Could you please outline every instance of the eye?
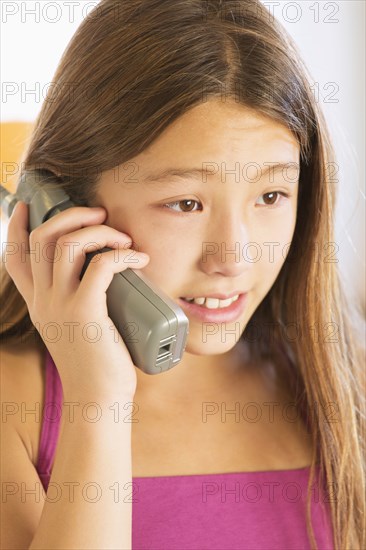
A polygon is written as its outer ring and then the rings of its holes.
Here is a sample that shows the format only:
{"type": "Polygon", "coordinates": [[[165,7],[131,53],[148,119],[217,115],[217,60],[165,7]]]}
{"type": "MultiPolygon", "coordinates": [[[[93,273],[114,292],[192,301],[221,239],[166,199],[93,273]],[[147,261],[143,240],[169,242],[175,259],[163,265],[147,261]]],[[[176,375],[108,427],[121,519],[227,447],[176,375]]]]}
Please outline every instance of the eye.
{"type": "Polygon", "coordinates": [[[162,205],[172,210],[180,212],[178,211],[180,210],[175,210],[171,207],[173,207],[177,205],[182,205],[183,209],[181,212],[186,213],[197,211],[192,209],[192,205],[195,203],[200,204],[199,202],[191,199],[184,199],[182,200],[162,205]]]}
{"type": "Polygon", "coordinates": [[[278,206],[278,203],[277,198],[280,196],[287,198],[289,197],[289,194],[284,192],[278,191],[273,191],[262,194],[261,197],[267,197],[268,202],[270,203],[265,203],[264,206],[268,206],[269,208],[278,206]]]}

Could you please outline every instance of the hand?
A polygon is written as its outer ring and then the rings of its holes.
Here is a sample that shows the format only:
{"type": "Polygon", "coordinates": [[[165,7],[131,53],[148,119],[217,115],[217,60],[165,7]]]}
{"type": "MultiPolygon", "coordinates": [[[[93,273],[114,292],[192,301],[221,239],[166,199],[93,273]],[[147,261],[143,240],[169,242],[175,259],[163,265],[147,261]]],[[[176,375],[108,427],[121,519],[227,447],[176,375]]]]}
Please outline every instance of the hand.
{"type": "Polygon", "coordinates": [[[9,221],[7,242],[18,245],[17,252],[6,259],[6,269],[26,302],[31,320],[40,334],[56,365],[62,382],[64,395],[111,399],[121,395],[134,396],[137,382],[135,367],[125,344],[108,314],[106,299],[106,292],[115,274],[131,267],[137,269],[145,267],[149,260],[148,256],[135,251],[133,263],[127,261],[132,255],[132,239],[126,234],[101,224],[106,217],[105,208],[73,207],[59,213],[42,224],[29,234],[28,229],[28,205],[20,200],[9,221]],[[89,264],[80,282],[80,275],[87,253],[108,246],[113,250],[96,255],[89,264]]]}

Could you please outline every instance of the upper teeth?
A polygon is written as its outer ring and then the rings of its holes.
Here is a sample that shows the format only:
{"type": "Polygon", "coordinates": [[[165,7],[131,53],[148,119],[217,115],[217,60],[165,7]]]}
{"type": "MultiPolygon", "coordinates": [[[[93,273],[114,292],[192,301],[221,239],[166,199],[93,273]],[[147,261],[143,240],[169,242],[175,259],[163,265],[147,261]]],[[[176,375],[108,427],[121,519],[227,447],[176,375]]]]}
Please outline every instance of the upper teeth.
{"type": "Polygon", "coordinates": [[[232,297],[225,300],[221,300],[216,298],[204,298],[206,297],[192,298],[189,297],[183,298],[187,301],[206,307],[210,309],[221,308],[227,307],[239,298],[239,295],[237,295],[232,297]]]}

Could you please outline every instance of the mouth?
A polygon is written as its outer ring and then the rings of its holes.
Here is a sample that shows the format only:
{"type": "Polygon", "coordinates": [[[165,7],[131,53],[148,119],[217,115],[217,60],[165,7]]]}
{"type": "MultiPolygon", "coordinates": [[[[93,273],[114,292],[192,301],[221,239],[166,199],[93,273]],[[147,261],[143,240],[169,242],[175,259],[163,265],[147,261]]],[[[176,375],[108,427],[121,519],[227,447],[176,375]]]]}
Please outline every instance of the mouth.
{"type": "Polygon", "coordinates": [[[240,293],[225,300],[209,297],[194,298],[188,297],[179,298],[179,304],[189,317],[194,317],[202,322],[231,322],[237,319],[243,314],[247,301],[248,293],[240,293]]]}
{"type": "Polygon", "coordinates": [[[240,295],[241,294],[237,294],[229,298],[224,299],[220,299],[215,297],[200,297],[196,298],[186,297],[182,297],[179,299],[186,301],[187,303],[191,303],[209,309],[224,309],[228,307],[233,303],[239,299],[240,295]]]}

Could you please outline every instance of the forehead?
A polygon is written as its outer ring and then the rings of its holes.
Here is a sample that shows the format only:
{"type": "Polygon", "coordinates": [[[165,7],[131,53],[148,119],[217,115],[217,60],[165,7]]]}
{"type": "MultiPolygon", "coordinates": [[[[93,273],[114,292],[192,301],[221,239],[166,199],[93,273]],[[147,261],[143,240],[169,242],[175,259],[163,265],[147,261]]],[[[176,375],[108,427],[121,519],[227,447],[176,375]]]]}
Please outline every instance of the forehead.
{"type": "Polygon", "coordinates": [[[153,143],[134,159],[138,165],[142,176],[157,168],[173,165],[177,168],[199,165],[204,162],[227,163],[239,162],[244,163],[254,162],[262,165],[267,162],[298,162],[300,149],[297,140],[290,130],[280,123],[262,115],[238,103],[215,100],[211,100],[202,103],[190,109],[169,125],[153,143]]]}

